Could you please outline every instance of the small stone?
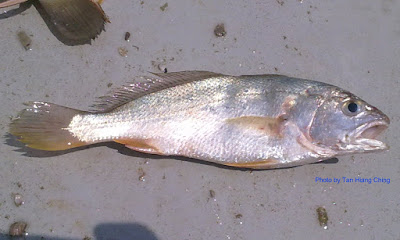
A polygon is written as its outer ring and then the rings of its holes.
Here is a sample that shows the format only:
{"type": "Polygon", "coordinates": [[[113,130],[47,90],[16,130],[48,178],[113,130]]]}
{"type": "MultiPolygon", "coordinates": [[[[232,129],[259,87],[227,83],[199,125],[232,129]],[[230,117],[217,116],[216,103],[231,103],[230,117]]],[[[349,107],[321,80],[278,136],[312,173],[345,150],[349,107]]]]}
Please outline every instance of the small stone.
{"type": "Polygon", "coordinates": [[[144,182],[145,182],[145,176],[146,174],[142,168],[139,168],[138,170],[139,176],[138,180],[144,182]]]}
{"type": "Polygon", "coordinates": [[[211,198],[214,198],[215,196],[215,191],[213,190],[209,190],[209,194],[211,198]]]}
{"type": "Polygon", "coordinates": [[[119,47],[118,50],[118,51],[120,55],[120,56],[125,57],[127,57],[128,50],[127,49],[123,47],[119,47]]]}
{"type": "Polygon", "coordinates": [[[218,37],[222,37],[226,36],[227,32],[226,31],[223,22],[222,24],[219,24],[215,27],[214,32],[215,36],[218,37]]]}
{"type": "Polygon", "coordinates": [[[131,34],[128,32],[126,32],[125,34],[125,38],[124,36],[125,41],[128,41],[129,43],[131,34]]]}
{"type": "Polygon", "coordinates": [[[10,226],[9,233],[10,236],[22,236],[26,235],[26,233],[27,223],[23,222],[15,222],[10,226]]]}
{"type": "Polygon", "coordinates": [[[328,218],[327,212],[325,208],[321,207],[318,207],[316,210],[318,218],[319,223],[321,227],[324,227],[322,228],[326,229],[328,228],[327,225],[329,219],[328,218]]]}
{"type": "Polygon", "coordinates": [[[30,37],[23,31],[19,32],[18,33],[18,38],[20,42],[24,48],[24,49],[28,51],[28,50],[32,50],[31,45],[32,41],[30,37]]]}
{"type": "Polygon", "coordinates": [[[160,7],[161,11],[165,11],[168,6],[168,3],[166,3],[160,7]]]}
{"type": "Polygon", "coordinates": [[[14,202],[14,204],[18,207],[24,204],[23,198],[21,194],[17,193],[13,193],[12,195],[14,202]]]}
{"type": "Polygon", "coordinates": [[[158,69],[163,72],[166,73],[168,72],[166,65],[163,63],[162,63],[158,65],[158,69]]]}

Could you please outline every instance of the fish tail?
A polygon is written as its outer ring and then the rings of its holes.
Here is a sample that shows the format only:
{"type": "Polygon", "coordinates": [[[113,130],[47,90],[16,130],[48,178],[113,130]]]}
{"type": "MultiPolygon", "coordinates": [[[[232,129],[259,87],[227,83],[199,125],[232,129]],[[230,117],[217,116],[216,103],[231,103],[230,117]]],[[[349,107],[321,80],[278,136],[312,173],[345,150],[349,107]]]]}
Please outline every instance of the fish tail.
{"type": "Polygon", "coordinates": [[[83,142],[71,134],[68,127],[73,117],[79,114],[85,114],[85,112],[50,103],[42,102],[30,102],[26,104],[29,107],[21,111],[16,119],[11,122],[9,132],[13,135],[19,138],[18,140],[26,144],[28,147],[41,150],[54,151],[70,149],[76,147],[87,145],[88,143],[83,142]]]}

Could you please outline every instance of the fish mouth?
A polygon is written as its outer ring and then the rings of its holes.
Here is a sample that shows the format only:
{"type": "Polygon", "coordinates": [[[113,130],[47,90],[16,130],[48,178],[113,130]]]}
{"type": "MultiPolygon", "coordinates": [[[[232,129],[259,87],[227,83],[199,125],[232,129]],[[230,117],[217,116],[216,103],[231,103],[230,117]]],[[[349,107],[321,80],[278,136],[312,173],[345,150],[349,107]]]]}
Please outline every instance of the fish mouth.
{"type": "Polygon", "coordinates": [[[388,128],[389,124],[389,120],[379,120],[363,124],[357,127],[351,136],[349,136],[350,144],[354,146],[358,149],[364,151],[368,151],[385,150],[389,148],[388,145],[383,142],[376,139],[382,132],[388,128]]]}

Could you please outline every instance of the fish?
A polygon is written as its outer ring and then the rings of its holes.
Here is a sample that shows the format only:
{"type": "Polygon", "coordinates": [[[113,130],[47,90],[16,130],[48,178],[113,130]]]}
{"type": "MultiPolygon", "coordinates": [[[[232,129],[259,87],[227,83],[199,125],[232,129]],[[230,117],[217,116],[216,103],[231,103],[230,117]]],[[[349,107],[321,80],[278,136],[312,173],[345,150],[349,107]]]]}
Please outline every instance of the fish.
{"type": "Polygon", "coordinates": [[[234,76],[204,71],[185,71],[166,73],[152,73],[147,76],[136,76],[132,82],[112,91],[109,96],[102,97],[89,111],[78,110],[46,102],[30,102],[11,123],[9,132],[30,148],[51,151],[64,150],[92,144],[113,141],[139,152],[168,156],[183,156],[232,167],[254,169],[269,169],[291,167],[318,162],[341,155],[381,151],[388,149],[388,145],[376,139],[390,124],[389,118],[379,110],[353,94],[336,86],[321,82],[278,75],[250,75],[234,76]]]}
{"type": "MultiPolygon", "coordinates": [[[[104,30],[106,22],[110,22],[101,6],[102,0],[35,0],[33,3],[54,35],[62,42],[67,45],[73,45],[90,44],[92,39],[94,39],[104,30]]],[[[0,8],[4,8],[23,3],[29,0],[8,0],[0,3],[0,8]]]]}

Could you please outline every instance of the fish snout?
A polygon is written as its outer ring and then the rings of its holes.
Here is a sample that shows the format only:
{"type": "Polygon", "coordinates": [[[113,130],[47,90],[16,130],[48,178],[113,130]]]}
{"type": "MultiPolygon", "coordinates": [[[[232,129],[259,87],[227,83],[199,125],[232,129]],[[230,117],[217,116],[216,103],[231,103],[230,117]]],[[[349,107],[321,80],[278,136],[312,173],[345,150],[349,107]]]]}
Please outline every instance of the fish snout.
{"type": "Polygon", "coordinates": [[[381,121],[383,124],[388,126],[390,124],[390,120],[389,117],[380,110],[377,108],[373,106],[368,105],[365,107],[369,115],[373,117],[376,121],[381,121]]]}

